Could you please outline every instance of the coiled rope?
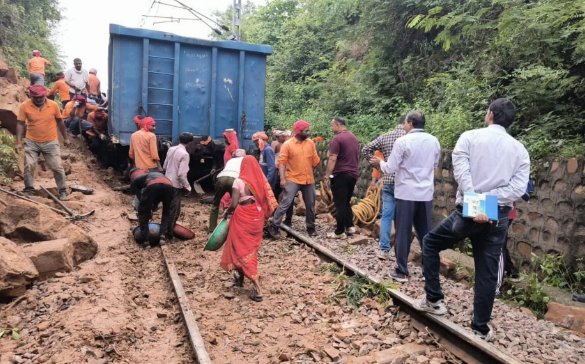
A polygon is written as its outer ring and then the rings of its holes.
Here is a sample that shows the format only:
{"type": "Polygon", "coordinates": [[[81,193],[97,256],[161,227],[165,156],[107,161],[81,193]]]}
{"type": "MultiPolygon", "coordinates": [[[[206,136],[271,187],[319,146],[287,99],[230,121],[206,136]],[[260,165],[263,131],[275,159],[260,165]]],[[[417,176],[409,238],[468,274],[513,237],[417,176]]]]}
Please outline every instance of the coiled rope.
{"type": "MultiPolygon", "coordinates": [[[[365,198],[360,200],[358,204],[352,206],[354,224],[369,225],[373,224],[376,220],[380,211],[381,205],[381,193],[383,185],[382,183],[378,183],[376,190],[368,189],[365,198]]],[[[331,190],[321,181],[322,200],[326,205],[332,216],[335,216],[336,211],[331,190]]]]}

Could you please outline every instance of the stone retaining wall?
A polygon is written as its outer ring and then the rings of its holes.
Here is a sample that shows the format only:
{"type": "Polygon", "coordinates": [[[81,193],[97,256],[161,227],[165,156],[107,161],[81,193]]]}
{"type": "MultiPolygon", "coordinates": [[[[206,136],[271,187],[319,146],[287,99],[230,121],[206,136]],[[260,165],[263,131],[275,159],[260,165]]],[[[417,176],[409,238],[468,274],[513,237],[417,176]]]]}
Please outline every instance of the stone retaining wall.
{"type": "MultiPolygon", "coordinates": [[[[517,201],[518,217],[512,224],[509,231],[508,247],[513,258],[518,264],[526,267],[530,265],[531,253],[539,255],[548,254],[563,254],[571,265],[576,259],[585,257],[585,166],[584,159],[571,158],[567,159],[549,158],[541,160],[536,173],[535,190],[528,203],[522,200],[517,201]]],[[[455,199],[457,184],[454,179],[450,151],[442,151],[439,166],[435,172],[435,197],[433,203],[433,225],[437,224],[455,209],[455,199]]],[[[360,178],[353,194],[364,197],[371,180],[372,167],[360,155],[360,178]]],[[[315,143],[325,170],[329,141],[315,143]]]]}

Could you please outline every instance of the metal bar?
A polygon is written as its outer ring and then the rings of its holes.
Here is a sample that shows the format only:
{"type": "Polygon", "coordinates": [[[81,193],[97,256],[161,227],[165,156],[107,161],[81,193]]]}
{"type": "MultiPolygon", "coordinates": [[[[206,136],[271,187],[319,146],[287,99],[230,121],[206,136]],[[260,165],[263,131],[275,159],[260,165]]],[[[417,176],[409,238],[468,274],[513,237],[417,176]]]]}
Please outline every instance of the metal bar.
{"type": "Polygon", "coordinates": [[[238,109],[237,120],[237,133],[239,141],[239,145],[243,145],[244,138],[242,128],[242,118],[244,110],[243,111],[244,97],[244,84],[245,74],[244,76],[245,69],[244,64],[245,66],[245,51],[240,51],[239,63],[238,82],[238,106],[237,111],[238,109]]]}
{"type": "Polygon", "coordinates": [[[167,255],[167,246],[161,246],[161,251],[178,301],[181,309],[181,311],[195,355],[198,364],[211,364],[211,360],[205,348],[203,339],[198,328],[195,318],[191,309],[176,269],[173,263],[170,262],[167,255]]]}
{"type": "Polygon", "coordinates": [[[155,56],[149,55],[149,58],[153,58],[162,59],[174,60],[175,58],[166,57],[160,56],[155,56]]]}
{"type": "Polygon", "coordinates": [[[39,205],[46,207],[56,212],[69,216],[69,214],[65,211],[60,210],[47,205],[39,202],[20,195],[11,192],[0,188],[0,191],[5,193],[13,197],[17,198],[39,205]]]}
{"type": "Polygon", "coordinates": [[[213,140],[216,136],[215,132],[216,128],[216,105],[217,79],[217,69],[218,51],[217,47],[212,47],[211,66],[211,84],[210,88],[211,96],[210,102],[209,129],[209,134],[213,140]]]}
{"type": "MultiPolygon", "coordinates": [[[[179,131],[179,77],[174,75],[173,84],[173,109],[172,136],[172,140],[173,144],[178,143],[179,131]]],[[[174,67],[174,74],[179,76],[180,68],[180,43],[175,42],[174,67]]]]}
{"type": "Polygon", "coordinates": [[[143,61],[142,68],[143,66],[142,83],[142,106],[145,113],[145,116],[148,115],[148,82],[149,74],[148,76],[149,59],[148,54],[149,56],[149,39],[145,38],[143,41],[143,61]]]}
{"type": "Polygon", "coordinates": [[[172,108],[173,104],[170,104],[156,103],[148,103],[148,105],[163,106],[171,106],[172,108]]]}
{"type": "MultiPolygon", "coordinates": [[[[492,345],[480,339],[475,335],[452,322],[448,318],[419,311],[414,308],[414,301],[407,295],[397,290],[389,290],[394,303],[398,305],[402,311],[410,315],[413,320],[413,324],[420,330],[428,329],[441,342],[439,343],[468,364],[521,364],[518,360],[508,354],[501,351],[492,345]]],[[[283,224],[282,229],[315,250],[361,277],[366,278],[376,283],[381,283],[381,279],[371,276],[365,271],[353,264],[338,256],[329,249],[283,224]]]]}
{"type": "Polygon", "coordinates": [[[76,215],[75,213],[64,204],[55,196],[50,192],[42,186],[39,187],[44,191],[44,192],[48,194],[48,196],[52,199],[64,209],[72,217],[76,215]]]}
{"type": "Polygon", "coordinates": [[[165,75],[174,76],[174,74],[170,73],[159,72],[153,71],[148,71],[148,73],[155,74],[165,75]]]}
{"type": "Polygon", "coordinates": [[[169,91],[173,91],[173,89],[164,88],[152,87],[148,87],[149,90],[160,90],[169,91]]]}

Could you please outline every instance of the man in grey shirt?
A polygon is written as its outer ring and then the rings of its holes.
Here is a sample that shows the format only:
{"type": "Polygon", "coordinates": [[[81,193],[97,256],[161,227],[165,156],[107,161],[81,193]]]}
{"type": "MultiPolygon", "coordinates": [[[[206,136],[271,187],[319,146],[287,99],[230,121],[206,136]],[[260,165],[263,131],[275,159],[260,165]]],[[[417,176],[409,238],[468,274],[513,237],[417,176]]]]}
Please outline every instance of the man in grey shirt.
{"type": "Polygon", "coordinates": [[[423,262],[426,296],[414,304],[417,309],[440,315],[447,313],[439,281],[440,251],[451,248],[458,242],[469,237],[472,245],[476,271],[475,280],[474,315],[471,328],[475,334],[485,341],[493,340],[495,332],[486,324],[490,321],[495,295],[499,259],[508,227],[508,215],[515,201],[525,193],[530,171],[530,159],[528,153],[522,144],[509,135],[506,130],[514,121],[516,108],[510,100],[503,98],[494,101],[488,108],[485,118],[485,128],[468,131],[461,135],[453,151],[452,156],[455,178],[458,184],[457,197],[457,209],[426,236],[423,242],[423,262]],[[489,221],[485,214],[479,214],[474,218],[467,218],[462,215],[463,195],[466,191],[498,196],[498,221],[489,221]]]}
{"type": "Polygon", "coordinates": [[[395,180],[394,195],[396,199],[396,216],[395,220],[396,232],[395,238],[396,268],[390,274],[393,279],[400,282],[407,282],[409,273],[407,265],[412,239],[412,227],[414,226],[418,241],[422,241],[432,227],[431,222],[432,203],[434,190],[434,171],[438,164],[440,155],[440,145],[436,137],[424,132],[425,118],[421,111],[411,111],[406,117],[404,128],[406,135],[397,139],[391,153],[386,162],[376,157],[371,158],[371,163],[375,166],[379,165],[381,170],[385,175],[396,173],[395,180]]]}

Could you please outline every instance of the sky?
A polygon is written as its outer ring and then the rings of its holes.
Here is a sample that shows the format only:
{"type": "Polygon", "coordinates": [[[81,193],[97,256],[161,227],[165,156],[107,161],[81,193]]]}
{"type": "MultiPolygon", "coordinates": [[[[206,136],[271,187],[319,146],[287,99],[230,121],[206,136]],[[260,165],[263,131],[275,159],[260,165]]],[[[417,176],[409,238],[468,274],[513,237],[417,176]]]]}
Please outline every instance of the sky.
{"type": "MultiPolygon", "coordinates": [[[[153,22],[169,20],[160,18],[149,18],[143,21],[143,15],[170,16],[177,18],[194,18],[189,12],[157,3],[153,4],[153,0],[103,0],[95,1],[59,0],[63,18],[53,36],[60,49],[65,65],[65,70],[73,66],[73,58],[80,58],[83,63],[83,67],[88,70],[94,68],[98,71],[97,75],[101,82],[103,91],[107,88],[109,29],[109,23],[118,24],[128,27],[158,30],[195,38],[209,39],[210,29],[200,21],[182,20],[178,23],[171,23],[153,24],[153,22]]],[[[224,10],[232,6],[232,0],[179,0],[184,4],[211,18],[213,10],[224,10]]],[[[251,0],[258,5],[266,4],[266,0],[251,0]]],[[[170,4],[176,0],[154,0],[170,4]]]]}

